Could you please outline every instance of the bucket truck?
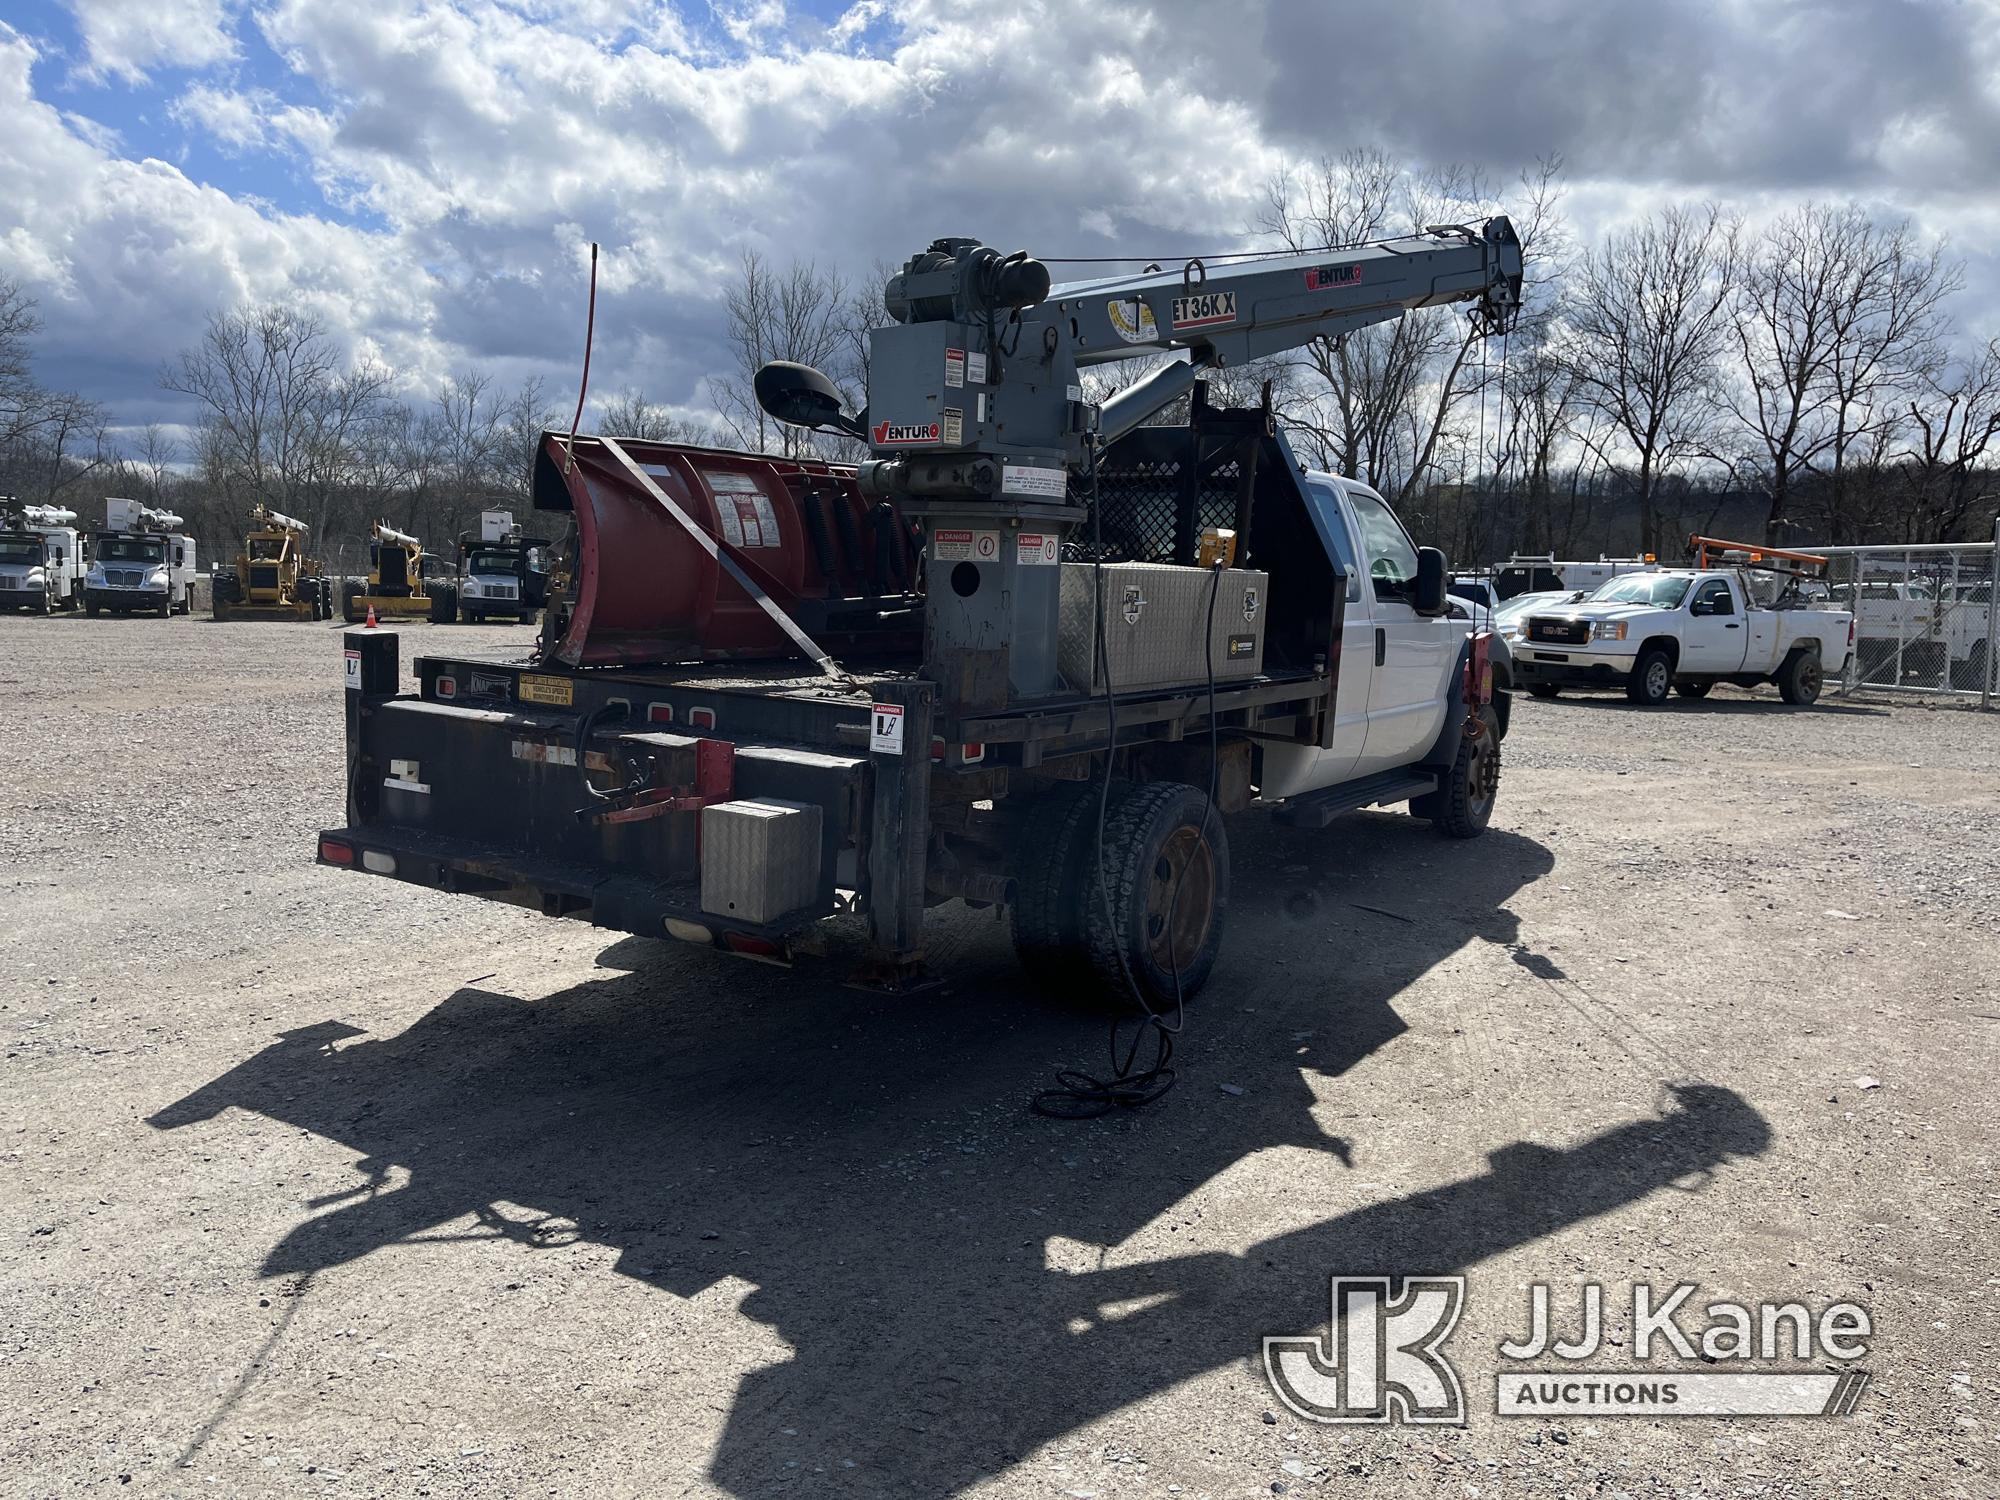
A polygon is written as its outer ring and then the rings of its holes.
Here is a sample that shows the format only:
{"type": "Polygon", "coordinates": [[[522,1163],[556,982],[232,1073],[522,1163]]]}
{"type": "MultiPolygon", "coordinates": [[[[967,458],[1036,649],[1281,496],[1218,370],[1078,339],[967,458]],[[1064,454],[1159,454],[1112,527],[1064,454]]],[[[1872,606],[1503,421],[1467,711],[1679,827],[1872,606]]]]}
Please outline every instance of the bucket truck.
{"type": "Polygon", "coordinates": [[[545,434],[532,473],[534,506],[569,521],[535,657],[523,665],[420,657],[415,693],[401,693],[395,634],[347,633],[347,818],[317,839],[320,863],[781,962],[808,927],[837,912],[866,914],[871,981],[895,987],[923,983],[923,909],[946,900],[1009,908],[1023,966],[1048,988],[1166,1005],[1201,988],[1217,960],[1230,897],[1228,818],[1255,808],[1312,828],[1355,806],[1401,804],[1455,837],[1479,834],[1493,810],[1500,770],[1490,639],[1448,610],[1445,566],[1367,485],[1302,465],[1270,407],[1213,407],[1202,375],[1429,308],[1466,303],[1477,334],[1505,330],[1520,306],[1521,249],[1500,217],[1357,247],[1054,284],[1042,263],[967,239],[938,239],[888,281],[861,411],[816,369],[772,363],[754,381],[759,403],[780,422],[843,434],[869,451],[853,466],[613,437],[545,434]],[[1145,357],[1157,367],[1102,404],[1087,398],[1081,369],[1145,357]],[[1187,416],[1171,426],[1147,422],[1180,401],[1187,416]]]}
{"type": "Polygon", "coordinates": [[[459,617],[468,625],[500,616],[531,622],[546,599],[548,580],[547,539],[526,536],[516,525],[511,510],[483,510],[480,533],[476,542],[469,533],[461,534],[458,551],[457,589],[459,617]]]}
{"type": "Polygon", "coordinates": [[[212,613],[215,620],[240,619],[323,620],[331,617],[331,584],[318,560],[305,555],[304,549],[310,529],[307,523],[260,504],[253,509],[250,528],[233,568],[217,568],[212,579],[212,613]]]}
{"type": "Polygon", "coordinates": [[[95,537],[92,562],[85,579],[84,596],[86,613],[94,618],[105,608],[123,614],[140,610],[165,616],[193,611],[196,573],[195,542],[179,529],[184,523],[180,516],[127,498],[113,497],[106,499],[106,530],[95,537]]]}
{"type": "Polygon", "coordinates": [[[48,505],[24,505],[11,496],[0,497],[0,609],[23,609],[42,614],[77,608],[82,599],[87,566],[75,511],[48,505]]]}

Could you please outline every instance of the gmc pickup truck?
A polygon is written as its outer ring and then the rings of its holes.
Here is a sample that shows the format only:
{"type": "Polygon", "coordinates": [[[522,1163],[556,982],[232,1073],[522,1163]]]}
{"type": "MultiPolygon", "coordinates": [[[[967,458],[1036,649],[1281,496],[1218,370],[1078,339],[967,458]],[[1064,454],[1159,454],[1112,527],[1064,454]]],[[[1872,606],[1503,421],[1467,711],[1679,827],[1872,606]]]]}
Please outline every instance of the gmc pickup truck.
{"type": "Polygon", "coordinates": [[[1774,682],[1787,704],[1810,704],[1818,698],[1826,674],[1842,672],[1854,643],[1854,616],[1844,610],[1812,608],[1795,579],[1738,567],[1634,573],[1615,578],[1582,602],[1530,614],[1514,646],[1513,681],[1536,697],[1553,698],[1563,687],[1622,686],[1632,702],[1658,706],[1675,690],[1688,698],[1703,698],[1718,681],[1745,687],[1774,682]]]}

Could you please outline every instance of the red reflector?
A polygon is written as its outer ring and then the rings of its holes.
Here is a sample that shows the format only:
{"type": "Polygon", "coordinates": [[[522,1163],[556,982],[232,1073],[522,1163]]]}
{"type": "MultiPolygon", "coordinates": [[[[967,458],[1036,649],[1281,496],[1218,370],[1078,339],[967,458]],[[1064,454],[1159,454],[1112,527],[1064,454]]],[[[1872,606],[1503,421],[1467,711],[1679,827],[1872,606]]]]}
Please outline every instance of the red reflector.
{"type": "Polygon", "coordinates": [[[649,705],[647,713],[648,722],[659,724],[668,724],[674,722],[674,711],[672,703],[661,703],[657,702],[649,705]]]}
{"type": "Polygon", "coordinates": [[[351,845],[328,839],[321,839],[318,848],[320,859],[328,863],[346,866],[352,866],[355,860],[355,851],[351,845]]]}
{"type": "Polygon", "coordinates": [[[774,958],[782,958],[784,950],[780,944],[772,940],[741,932],[724,932],[722,936],[725,946],[734,952],[748,956],[774,958]]]}
{"type": "Polygon", "coordinates": [[[714,729],[717,723],[716,712],[713,708],[697,707],[689,710],[688,721],[690,727],[696,729],[714,729]]]}
{"type": "Polygon", "coordinates": [[[436,680],[435,694],[441,699],[448,699],[455,698],[458,687],[455,677],[441,674],[436,680]]]}
{"type": "Polygon", "coordinates": [[[969,742],[961,745],[961,752],[963,760],[968,764],[980,763],[984,759],[984,747],[982,742],[969,742]]]}
{"type": "Polygon", "coordinates": [[[946,746],[941,737],[935,737],[931,740],[930,749],[930,758],[934,761],[943,761],[946,753],[946,746]]]}

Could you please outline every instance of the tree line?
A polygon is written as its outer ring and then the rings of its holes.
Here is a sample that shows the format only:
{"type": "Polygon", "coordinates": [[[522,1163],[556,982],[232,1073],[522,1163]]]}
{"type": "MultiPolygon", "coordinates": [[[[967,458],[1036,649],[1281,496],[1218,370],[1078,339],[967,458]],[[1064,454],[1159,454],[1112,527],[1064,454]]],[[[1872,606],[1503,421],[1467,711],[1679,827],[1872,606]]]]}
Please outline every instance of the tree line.
{"type": "MultiPolygon", "coordinates": [[[[1214,400],[1254,400],[1265,381],[1306,462],[1365,480],[1390,499],[1422,535],[1468,563],[1521,552],[1674,554],[1688,530],[1718,531],[1779,545],[1976,540],[1990,536],[2000,477],[2000,340],[1970,345],[1950,319],[1965,271],[1943,243],[1845,205],[1803,203],[1753,227],[1716,202],[1669,203],[1585,246],[1565,216],[1562,163],[1541,161],[1504,190],[1470,168],[1412,169],[1381,150],[1354,150],[1271,180],[1248,232],[1271,251],[1337,248],[1508,210],[1523,241],[1527,273],[1522,316],[1505,339],[1478,338],[1461,308],[1429,308],[1212,378],[1214,400]]],[[[99,402],[38,385],[30,365],[35,309],[18,288],[0,282],[0,492],[65,502],[95,523],[103,494],[125,493],[178,510],[211,557],[234,551],[255,503],[304,519],[337,568],[358,568],[370,522],[382,518],[444,549],[490,505],[525,510],[535,440],[574,415],[539,379],[504,388],[479,369],[454,371],[430,392],[412,396],[379,364],[353,358],[316,315],[279,306],[220,311],[158,377],[194,413],[186,443],[153,426],[120,447],[99,402]]],[[[857,280],[805,258],[782,266],[747,252],[722,299],[729,362],[705,381],[701,412],[654,403],[636,388],[601,396],[585,414],[585,430],[798,455],[854,458],[853,443],[779,426],[755,405],[750,378],[766,359],[793,359],[825,369],[858,406],[866,393],[868,333],[883,324],[884,264],[857,280]]],[[[1144,373],[1137,361],[1089,372],[1099,397],[1144,373]]]]}

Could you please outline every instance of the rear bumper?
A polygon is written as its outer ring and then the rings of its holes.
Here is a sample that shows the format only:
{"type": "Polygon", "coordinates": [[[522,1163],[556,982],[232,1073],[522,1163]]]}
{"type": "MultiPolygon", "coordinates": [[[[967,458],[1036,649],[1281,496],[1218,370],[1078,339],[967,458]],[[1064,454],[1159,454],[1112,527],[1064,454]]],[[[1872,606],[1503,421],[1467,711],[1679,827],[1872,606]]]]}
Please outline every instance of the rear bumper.
{"type": "Polygon", "coordinates": [[[322,830],[314,858],[319,865],[382,876],[450,893],[477,896],[649,938],[674,938],[758,958],[789,959],[785,940],[829,914],[806,910],[766,923],[717,918],[701,909],[699,882],[665,882],[528,857],[497,847],[405,829],[369,827],[322,830]],[[337,857],[344,848],[352,857],[337,857]]]}

